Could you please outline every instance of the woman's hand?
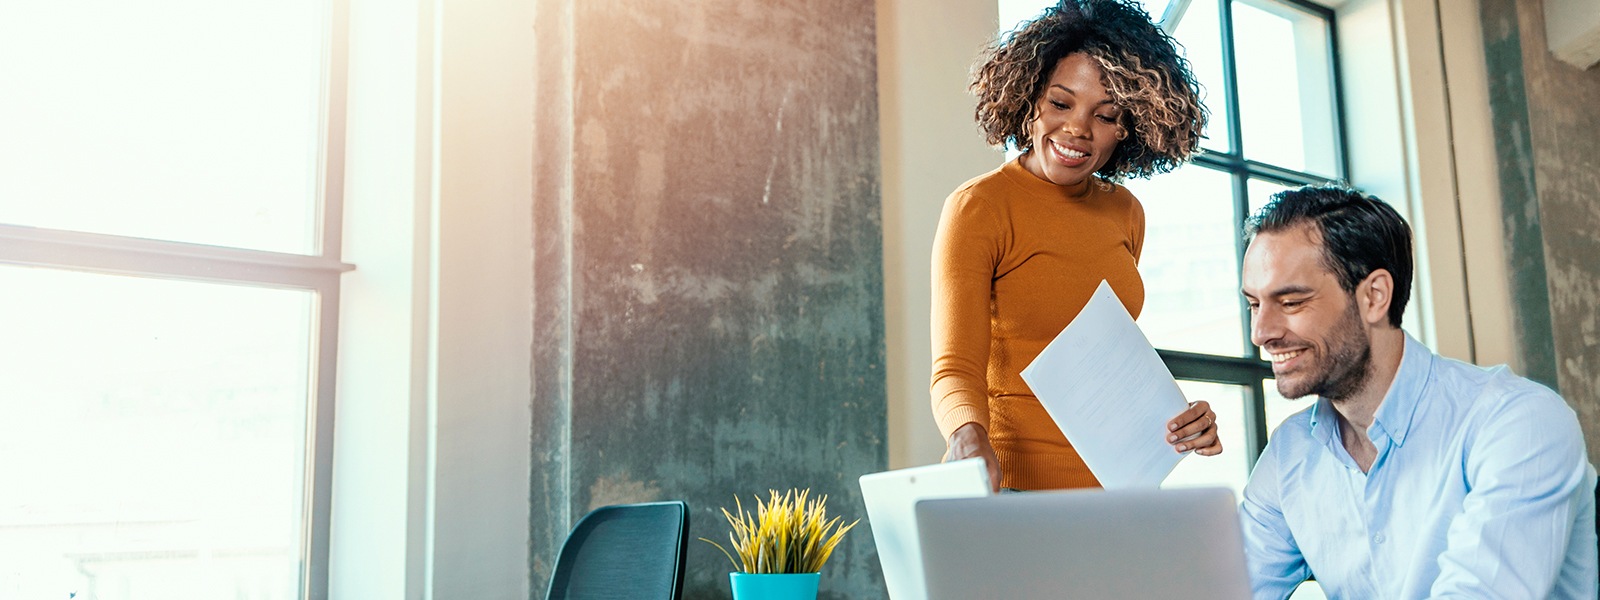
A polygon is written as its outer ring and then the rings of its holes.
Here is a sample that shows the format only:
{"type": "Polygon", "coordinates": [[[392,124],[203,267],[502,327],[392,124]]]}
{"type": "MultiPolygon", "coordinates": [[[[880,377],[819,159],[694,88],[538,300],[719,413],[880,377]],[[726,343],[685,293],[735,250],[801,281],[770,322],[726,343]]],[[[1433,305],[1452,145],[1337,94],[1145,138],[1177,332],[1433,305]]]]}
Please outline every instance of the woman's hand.
{"type": "Polygon", "coordinates": [[[1187,409],[1168,422],[1169,431],[1166,440],[1178,452],[1193,450],[1197,454],[1205,456],[1213,456],[1221,453],[1223,449],[1217,431],[1215,413],[1211,410],[1208,402],[1199,401],[1190,403],[1187,409]]]}
{"type": "Polygon", "coordinates": [[[998,493],[1000,488],[1001,473],[997,458],[985,429],[976,422],[969,422],[955,430],[947,441],[947,451],[941,462],[950,462],[979,456],[985,460],[992,493],[998,493]]]}

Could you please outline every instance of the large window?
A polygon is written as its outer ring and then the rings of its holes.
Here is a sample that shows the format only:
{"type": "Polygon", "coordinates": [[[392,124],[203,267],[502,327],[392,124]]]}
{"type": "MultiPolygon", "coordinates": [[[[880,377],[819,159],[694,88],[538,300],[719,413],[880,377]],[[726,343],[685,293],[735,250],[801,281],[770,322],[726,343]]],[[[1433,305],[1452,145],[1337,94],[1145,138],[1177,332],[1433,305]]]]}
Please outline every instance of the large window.
{"type": "Polygon", "coordinates": [[[265,600],[325,597],[334,351],[340,273],[350,268],[339,261],[342,113],[340,0],[211,1],[153,0],[132,3],[73,1],[0,3],[0,292],[0,528],[0,598],[179,599],[243,598],[265,600]]]}
{"type": "MultiPolygon", "coordinates": [[[[1284,400],[1276,395],[1270,367],[1250,341],[1248,311],[1239,291],[1239,269],[1244,249],[1239,233],[1244,219],[1274,192],[1290,187],[1343,178],[1346,172],[1342,142],[1332,10],[1302,0],[1142,0],[1151,17],[1180,43],[1200,83],[1211,116],[1202,145],[1204,152],[1177,171],[1149,179],[1124,182],[1146,207],[1147,233],[1140,269],[1146,283],[1146,302],[1139,322],[1191,400],[1206,399],[1216,408],[1226,451],[1221,457],[1184,461],[1168,479],[1168,485],[1226,485],[1240,491],[1272,428],[1307,403],[1284,400]]],[[[1001,0],[1001,26],[1010,27],[1054,2],[1043,0],[1001,0]]]]}

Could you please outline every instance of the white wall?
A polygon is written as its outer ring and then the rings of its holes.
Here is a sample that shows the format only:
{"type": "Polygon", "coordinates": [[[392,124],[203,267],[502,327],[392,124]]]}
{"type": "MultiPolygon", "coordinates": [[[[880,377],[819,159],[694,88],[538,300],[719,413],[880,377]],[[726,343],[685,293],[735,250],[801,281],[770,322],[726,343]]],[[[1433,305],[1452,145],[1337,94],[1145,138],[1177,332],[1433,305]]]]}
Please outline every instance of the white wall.
{"type": "Polygon", "coordinates": [[[931,415],[930,277],[932,240],[945,197],[962,183],[998,166],[1005,157],[985,144],[972,119],[973,99],[966,91],[970,65],[997,30],[997,4],[992,1],[956,0],[877,0],[879,97],[882,163],[884,266],[890,468],[939,462],[945,448],[931,415]]]}
{"type": "Polygon", "coordinates": [[[432,51],[419,39],[421,8],[416,0],[353,0],[351,14],[343,259],[357,266],[342,281],[338,386],[335,421],[334,476],[329,593],[332,598],[422,598],[428,398],[429,261],[427,255],[431,168],[430,119],[419,118],[431,101],[431,91],[420,84],[429,72],[418,70],[432,51]]]}
{"type": "Polygon", "coordinates": [[[1488,91],[1488,78],[1478,2],[1441,2],[1437,4],[1451,116],[1450,145],[1455,161],[1457,205],[1463,241],[1463,255],[1472,339],[1472,360],[1481,365],[1509,364],[1517,373],[1528,373],[1519,362],[1516,340],[1512,327],[1512,305],[1502,222],[1501,191],[1488,91]]]}
{"type": "Polygon", "coordinates": [[[533,5],[506,0],[459,3],[436,0],[353,0],[349,150],[345,219],[345,258],[357,266],[347,277],[342,307],[339,396],[336,421],[331,592],[334,598],[529,598],[529,479],[531,440],[533,77],[533,5]]]}
{"type": "Polygon", "coordinates": [[[1433,0],[1352,0],[1339,10],[1347,95],[1354,103],[1366,102],[1394,80],[1401,119],[1399,130],[1390,134],[1387,123],[1373,128],[1369,113],[1353,112],[1347,116],[1356,154],[1367,168],[1354,168],[1352,183],[1377,191],[1385,198],[1407,198],[1417,243],[1418,270],[1429,275],[1419,279],[1419,304],[1426,342],[1443,355],[1480,364],[1509,364],[1517,370],[1511,326],[1509,283],[1504,266],[1499,189],[1488,101],[1486,69],[1476,2],[1437,2],[1433,0]],[[1388,145],[1388,134],[1404,145],[1403,160],[1388,163],[1390,156],[1367,150],[1388,145]],[[1383,70],[1384,57],[1374,51],[1386,28],[1393,53],[1388,71],[1383,70]],[[1404,189],[1390,188],[1393,175],[1404,178],[1404,189]],[[1375,174],[1384,182],[1382,191],[1369,178],[1375,174]]]}
{"type": "Polygon", "coordinates": [[[433,234],[433,416],[431,592],[435,598],[529,598],[529,549],[533,293],[532,189],[533,177],[534,50],[533,3],[510,0],[482,0],[468,3],[434,0],[434,191],[431,197],[433,234]]]}

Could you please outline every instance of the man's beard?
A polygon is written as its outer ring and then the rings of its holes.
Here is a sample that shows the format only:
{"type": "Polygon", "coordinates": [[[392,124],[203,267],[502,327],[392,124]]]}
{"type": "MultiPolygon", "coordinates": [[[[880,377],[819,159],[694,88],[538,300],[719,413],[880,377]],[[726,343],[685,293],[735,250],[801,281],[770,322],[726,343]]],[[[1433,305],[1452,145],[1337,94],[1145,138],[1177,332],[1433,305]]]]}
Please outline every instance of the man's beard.
{"type": "Polygon", "coordinates": [[[1324,353],[1319,357],[1318,372],[1306,377],[1307,381],[1298,385],[1283,379],[1278,380],[1280,394],[1286,398],[1297,398],[1314,394],[1335,401],[1348,398],[1363,390],[1368,378],[1371,353],[1369,337],[1361,321],[1353,299],[1345,316],[1325,338],[1324,353]]]}

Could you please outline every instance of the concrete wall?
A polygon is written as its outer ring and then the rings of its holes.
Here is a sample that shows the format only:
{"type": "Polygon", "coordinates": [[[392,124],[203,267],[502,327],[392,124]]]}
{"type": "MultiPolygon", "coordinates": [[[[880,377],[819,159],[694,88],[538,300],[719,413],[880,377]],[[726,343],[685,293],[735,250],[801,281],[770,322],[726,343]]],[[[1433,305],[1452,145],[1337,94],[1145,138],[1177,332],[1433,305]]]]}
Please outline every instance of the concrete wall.
{"type": "MultiPolygon", "coordinates": [[[[534,589],[543,590],[557,546],[573,521],[592,508],[614,503],[683,498],[692,506],[692,536],[726,541],[727,527],[718,508],[774,488],[801,487],[830,497],[830,514],[864,518],[856,478],[886,466],[883,276],[874,15],[871,4],[838,0],[768,3],[704,0],[694,2],[552,0],[540,2],[534,28],[538,51],[535,129],[535,300],[533,498],[534,589]]],[[[882,585],[865,520],[824,569],[822,598],[881,597],[882,585]]],[[[712,545],[691,540],[687,598],[726,598],[729,563],[712,545]]]]}
{"type": "Polygon", "coordinates": [[[1513,275],[1512,294],[1521,336],[1520,350],[1531,376],[1559,389],[1583,421],[1592,461],[1600,464],[1600,235],[1600,116],[1600,68],[1583,71],[1555,59],[1548,49],[1540,0],[1482,0],[1481,6],[1491,101],[1495,115],[1507,240],[1506,251],[1513,275]]]}

